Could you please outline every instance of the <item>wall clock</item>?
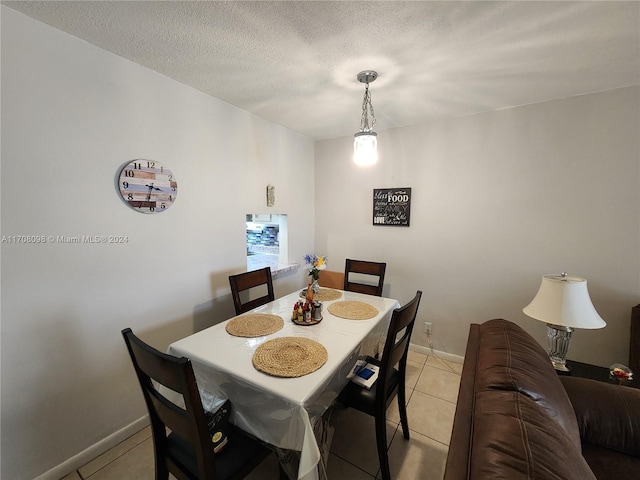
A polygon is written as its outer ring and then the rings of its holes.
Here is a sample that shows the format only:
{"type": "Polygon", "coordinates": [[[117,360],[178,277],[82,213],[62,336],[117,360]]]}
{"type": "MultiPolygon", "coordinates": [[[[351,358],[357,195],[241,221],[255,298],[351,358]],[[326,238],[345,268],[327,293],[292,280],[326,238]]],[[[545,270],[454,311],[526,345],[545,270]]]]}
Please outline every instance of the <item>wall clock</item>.
{"type": "Polygon", "coordinates": [[[173,203],[177,195],[177,182],[172,172],[157,161],[142,159],[137,159],[128,163],[120,170],[119,179],[119,192],[124,201],[134,210],[144,213],[159,213],[168,209],[173,203]]]}

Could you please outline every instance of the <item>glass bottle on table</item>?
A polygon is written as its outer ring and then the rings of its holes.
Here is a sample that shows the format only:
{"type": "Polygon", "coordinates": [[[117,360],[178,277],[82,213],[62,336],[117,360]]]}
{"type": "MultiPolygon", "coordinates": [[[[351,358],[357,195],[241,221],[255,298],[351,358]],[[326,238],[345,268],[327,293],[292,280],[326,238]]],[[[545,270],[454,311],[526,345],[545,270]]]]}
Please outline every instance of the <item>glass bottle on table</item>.
{"type": "Polygon", "coordinates": [[[306,295],[306,301],[310,304],[314,303],[313,302],[313,297],[314,295],[311,283],[309,283],[307,288],[306,295]]]}

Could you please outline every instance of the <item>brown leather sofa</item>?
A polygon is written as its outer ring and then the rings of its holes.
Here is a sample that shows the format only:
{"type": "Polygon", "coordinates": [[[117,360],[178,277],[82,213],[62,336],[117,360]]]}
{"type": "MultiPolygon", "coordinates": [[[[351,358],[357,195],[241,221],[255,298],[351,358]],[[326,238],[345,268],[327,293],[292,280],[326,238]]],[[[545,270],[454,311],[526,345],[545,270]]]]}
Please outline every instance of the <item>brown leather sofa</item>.
{"type": "Polygon", "coordinates": [[[640,478],[640,390],[586,379],[557,375],[541,345],[520,327],[505,320],[498,319],[471,325],[445,473],[444,480],[541,480],[630,479],[640,478]]]}

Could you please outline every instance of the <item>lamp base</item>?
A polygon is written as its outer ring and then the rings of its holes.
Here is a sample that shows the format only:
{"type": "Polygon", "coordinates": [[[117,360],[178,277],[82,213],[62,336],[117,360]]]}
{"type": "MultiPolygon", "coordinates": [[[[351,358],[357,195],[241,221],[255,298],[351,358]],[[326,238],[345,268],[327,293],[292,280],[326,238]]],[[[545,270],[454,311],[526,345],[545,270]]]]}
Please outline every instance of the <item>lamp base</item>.
{"type": "Polygon", "coordinates": [[[562,372],[566,374],[570,373],[571,371],[570,367],[568,365],[564,364],[556,363],[552,361],[552,364],[555,370],[559,371],[557,372],[562,372]]]}
{"type": "Polygon", "coordinates": [[[568,351],[573,330],[571,327],[557,325],[547,324],[547,329],[548,345],[549,349],[548,353],[551,361],[555,369],[562,372],[569,372],[570,368],[566,364],[566,358],[568,351]]]}

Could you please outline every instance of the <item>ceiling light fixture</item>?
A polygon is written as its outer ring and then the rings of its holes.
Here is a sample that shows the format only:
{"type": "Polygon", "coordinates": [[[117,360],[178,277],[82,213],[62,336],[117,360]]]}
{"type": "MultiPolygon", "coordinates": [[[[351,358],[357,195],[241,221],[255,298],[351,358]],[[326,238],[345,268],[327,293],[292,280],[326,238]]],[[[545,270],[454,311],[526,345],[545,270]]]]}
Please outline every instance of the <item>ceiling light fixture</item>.
{"type": "Polygon", "coordinates": [[[375,81],[378,75],[376,71],[363,71],[357,74],[358,81],[366,84],[362,107],[362,113],[360,125],[360,131],[354,135],[354,154],[353,159],[355,164],[361,166],[368,166],[376,163],[378,158],[377,149],[377,135],[373,130],[376,121],[373,107],[371,101],[371,95],[369,91],[369,83],[375,81]]]}

